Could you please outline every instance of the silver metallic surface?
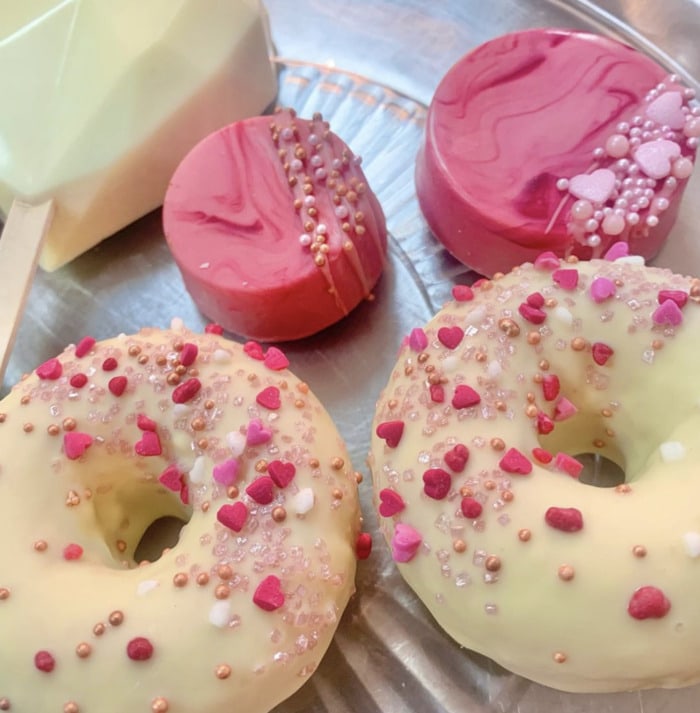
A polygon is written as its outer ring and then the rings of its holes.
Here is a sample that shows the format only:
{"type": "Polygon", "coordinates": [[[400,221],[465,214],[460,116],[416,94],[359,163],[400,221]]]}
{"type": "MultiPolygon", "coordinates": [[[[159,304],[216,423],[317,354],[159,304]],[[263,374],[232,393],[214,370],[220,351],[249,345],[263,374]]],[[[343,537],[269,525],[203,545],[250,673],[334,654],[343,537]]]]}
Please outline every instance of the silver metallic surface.
{"type": "MultiPolygon", "coordinates": [[[[282,61],[280,102],[296,107],[304,116],[318,110],[363,159],[367,175],[384,206],[392,236],[389,263],[372,301],[363,304],[342,322],[312,338],[284,346],[293,370],[324,400],[349,445],[356,467],[367,475],[362,487],[367,529],[377,531],[371,504],[371,482],[365,463],[373,405],[393,365],[398,344],[411,328],[426,321],[448,297],[452,283],[473,277],[446,255],[426,230],[416,204],[413,185],[413,164],[426,107],[440,78],[459,57],[478,44],[507,31],[543,25],[590,29],[610,34],[638,46],[700,89],[700,5],[692,0],[602,0],[597,5],[583,0],[294,0],[267,0],[274,42],[282,61]]],[[[279,713],[306,712],[415,713],[689,713],[700,705],[700,688],[598,696],[558,693],[509,674],[485,658],[459,648],[435,624],[395,570],[383,541],[376,535],[372,558],[360,563],[357,594],[342,621],[334,643],[315,675],[297,694],[279,708],[279,713]]],[[[207,322],[193,306],[164,244],[159,214],[154,212],[54,274],[38,273],[1,394],[24,373],[87,333],[101,339],[147,325],[166,326],[175,315],[197,330],[207,322]]],[[[700,274],[700,176],[695,175],[686,193],[680,219],[666,248],[655,262],[685,273],[700,274]]]]}

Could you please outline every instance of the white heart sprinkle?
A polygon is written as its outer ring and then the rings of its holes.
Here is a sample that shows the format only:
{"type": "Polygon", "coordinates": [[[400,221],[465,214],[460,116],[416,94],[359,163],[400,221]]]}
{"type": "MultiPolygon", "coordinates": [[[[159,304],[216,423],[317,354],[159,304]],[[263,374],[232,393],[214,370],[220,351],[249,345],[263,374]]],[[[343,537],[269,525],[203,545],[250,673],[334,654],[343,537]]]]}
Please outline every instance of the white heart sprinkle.
{"type": "Polygon", "coordinates": [[[489,362],[487,369],[488,377],[494,379],[498,377],[502,372],[502,368],[500,364],[497,360],[493,360],[489,362]]]}
{"type": "Polygon", "coordinates": [[[465,321],[467,325],[472,325],[477,327],[482,324],[482,323],[486,317],[486,308],[482,306],[472,309],[467,315],[465,321]]]}
{"type": "Polygon", "coordinates": [[[192,483],[198,484],[204,482],[206,470],[205,456],[198,456],[195,460],[189,473],[189,478],[192,483]]]}
{"type": "Polygon", "coordinates": [[[616,178],[614,172],[608,169],[598,169],[589,174],[579,174],[570,179],[569,184],[569,192],[576,197],[580,199],[585,199],[597,204],[601,204],[605,203],[614,191],[616,178]]]}
{"type": "Polygon", "coordinates": [[[700,533],[694,531],[692,532],[688,532],[683,535],[683,539],[686,552],[690,557],[695,558],[700,557],[700,533]]]}
{"type": "Polygon", "coordinates": [[[231,355],[229,351],[222,349],[216,349],[213,354],[213,360],[217,363],[222,364],[226,364],[230,363],[231,359],[231,355]]]}
{"type": "Polygon", "coordinates": [[[231,612],[231,604],[227,601],[220,601],[213,604],[210,609],[208,618],[210,623],[217,627],[222,628],[226,626],[230,620],[231,612]]]}
{"type": "Polygon", "coordinates": [[[672,129],[680,129],[684,127],[685,121],[685,115],[682,110],[683,102],[683,98],[680,92],[674,91],[664,92],[648,105],[645,112],[648,117],[659,124],[663,125],[667,125],[672,129]]]}
{"type": "Polygon", "coordinates": [[[680,156],[681,152],[680,146],[674,141],[662,139],[647,142],[640,145],[634,153],[634,158],[642,171],[651,178],[658,180],[667,176],[671,173],[672,167],[672,161],[680,156]]]}
{"type": "Polygon", "coordinates": [[[659,446],[660,454],[663,461],[667,463],[680,461],[684,459],[686,454],[686,450],[683,444],[677,441],[668,441],[663,443],[659,446]]]}
{"type": "Polygon", "coordinates": [[[627,255],[615,259],[615,263],[634,265],[638,265],[643,266],[645,263],[644,257],[640,255],[627,255]]]}
{"type": "Polygon", "coordinates": [[[246,444],[246,436],[239,431],[233,431],[226,434],[226,442],[233,456],[236,457],[240,456],[244,451],[246,444]]]}
{"type": "Polygon", "coordinates": [[[315,497],[312,488],[304,488],[295,495],[292,501],[292,507],[297,514],[303,515],[309,512],[314,506],[315,497]]]}
{"type": "Polygon", "coordinates": [[[553,311],[554,317],[563,323],[567,325],[571,325],[574,320],[573,314],[566,308],[561,306],[557,306],[553,311]]]}
{"type": "Polygon", "coordinates": [[[159,586],[159,582],[156,580],[145,580],[140,582],[137,586],[137,595],[141,596],[145,595],[159,586]]]}
{"type": "Polygon", "coordinates": [[[441,367],[443,371],[451,373],[457,369],[459,365],[459,361],[457,357],[453,355],[447,355],[441,363],[441,367]]]}

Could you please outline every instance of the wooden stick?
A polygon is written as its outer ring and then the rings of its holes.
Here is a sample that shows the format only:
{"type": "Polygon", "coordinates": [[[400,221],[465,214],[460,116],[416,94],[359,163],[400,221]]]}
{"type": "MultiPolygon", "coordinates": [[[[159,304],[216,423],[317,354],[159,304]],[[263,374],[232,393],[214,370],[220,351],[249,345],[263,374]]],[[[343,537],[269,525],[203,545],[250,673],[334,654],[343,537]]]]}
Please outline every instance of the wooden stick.
{"type": "Polygon", "coordinates": [[[3,378],[16,337],[18,327],[22,317],[29,292],[36,272],[40,251],[53,214],[53,201],[48,201],[38,205],[33,205],[16,200],[10,209],[4,229],[0,238],[0,384],[3,378]]]}

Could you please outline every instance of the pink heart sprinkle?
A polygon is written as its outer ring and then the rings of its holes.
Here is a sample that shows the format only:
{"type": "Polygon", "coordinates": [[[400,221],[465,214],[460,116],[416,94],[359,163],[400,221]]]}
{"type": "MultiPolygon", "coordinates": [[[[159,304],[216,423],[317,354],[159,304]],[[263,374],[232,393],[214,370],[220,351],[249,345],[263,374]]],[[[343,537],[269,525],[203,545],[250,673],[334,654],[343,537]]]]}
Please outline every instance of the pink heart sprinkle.
{"type": "Polygon", "coordinates": [[[520,304],[518,308],[520,315],[530,323],[538,325],[543,323],[547,316],[545,312],[538,308],[532,306],[526,302],[520,304]]]}
{"type": "Polygon", "coordinates": [[[109,380],[108,385],[108,389],[114,396],[118,397],[122,395],[126,389],[128,381],[126,376],[116,376],[109,380]]]}
{"type": "Polygon", "coordinates": [[[260,476],[254,480],[246,487],[245,491],[249,497],[259,504],[264,505],[270,504],[274,499],[274,481],[268,476],[260,476]]]}
{"type": "Polygon", "coordinates": [[[538,433],[542,435],[546,435],[550,433],[554,430],[554,423],[544,412],[540,411],[537,415],[536,420],[537,429],[538,433]]]}
{"type": "Polygon", "coordinates": [[[75,431],[72,431],[65,434],[63,444],[66,457],[71,460],[75,460],[81,457],[88,447],[93,443],[93,439],[89,434],[75,431]]]}
{"type": "Polygon", "coordinates": [[[565,397],[561,397],[555,406],[554,421],[563,421],[575,415],[579,409],[569,400],[565,397]]]}
{"type": "Polygon", "coordinates": [[[668,91],[661,94],[647,105],[645,112],[648,118],[662,126],[666,125],[670,128],[675,130],[682,129],[685,124],[686,116],[683,111],[683,99],[682,94],[678,91],[668,91]]]}
{"type": "Polygon", "coordinates": [[[560,471],[574,478],[578,478],[583,468],[583,464],[573,457],[565,453],[558,453],[555,457],[555,467],[560,471]]]}
{"type": "Polygon", "coordinates": [[[52,358],[43,363],[36,369],[36,373],[39,378],[43,380],[57,380],[62,374],[62,366],[60,362],[57,358],[52,358]]]}
{"type": "Polygon", "coordinates": [[[275,410],[279,409],[281,405],[280,390],[276,387],[270,386],[258,393],[256,397],[256,402],[260,405],[270,410],[275,410]]]}
{"type": "Polygon", "coordinates": [[[591,296],[596,303],[600,303],[612,297],[616,294],[616,287],[613,281],[604,277],[599,277],[594,279],[591,284],[590,291],[591,296]]]}
{"type": "Polygon", "coordinates": [[[469,451],[466,445],[459,443],[461,444],[457,444],[445,453],[444,458],[445,462],[452,471],[456,473],[460,473],[464,471],[469,458],[469,451]]]}
{"type": "Polygon", "coordinates": [[[444,346],[451,350],[456,348],[461,342],[464,336],[464,331],[457,325],[449,327],[441,327],[437,332],[438,339],[444,346]]]}
{"type": "Polygon", "coordinates": [[[404,428],[404,422],[400,420],[390,421],[380,423],[375,430],[377,436],[385,441],[388,447],[393,448],[397,447],[403,434],[404,428]]]}
{"type": "Polygon", "coordinates": [[[440,384],[431,384],[429,389],[431,401],[435,403],[443,403],[445,398],[444,387],[440,384]]]}
{"type": "Polygon", "coordinates": [[[553,455],[548,451],[540,447],[536,447],[532,449],[532,455],[539,463],[546,464],[550,463],[553,459],[553,455]]]}
{"type": "Polygon", "coordinates": [[[550,251],[547,251],[540,254],[534,261],[534,266],[539,269],[546,270],[553,270],[560,267],[560,261],[556,254],[550,251]]]}
{"type": "Polygon", "coordinates": [[[272,437],[272,431],[264,426],[263,422],[260,419],[256,418],[250,421],[246,430],[246,445],[260,445],[269,442],[272,437]]]}
{"type": "Polygon", "coordinates": [[[63,556],[65,560],[69,561],[73,561],[77,560],[81,558],[84,552],[83,547],[75,543],[72,543],[65,546],[63,552],[63,556]]]}
{"type": "Polygon", "coordinates": [[[379,509],[380,515],[384,517],[390,517],[402,511],[405,507],[405,503],[399,493],[390,488],[384,488],[379,493],[380,502],[379,509]]]}
{"type": "Polygon", "coordinates": [[[172,397],[173,403],[180,404],[186,403],[196,396],[201,388],[201,383],[198,379],[193,377],[180,384],[173,390],[172,397]]]}
{"type": "Polygon", "coordinates": [[[658,304],[663,304],[666,300],[671,300],[676,303],[679,308],[683,308],[686,304],[689,297],[688,293],[682,290],[660,290],[657,297],[658,304]]]}
{"type": "Polygon", "coordinates": [[[452,400],[452,405],[458,409],[472,407],[479,404],[481,400],[480,395],[472,388],[466,385],[461,384],[456,387],[452,400]]]}
{"type": "Polygon", "coordinates": [[[601,366],[605,365],[614,352],[613,348],[601,342],[597,342],[592,345],[592,356],[595,363],[601,366]]]}
{"type": "Polygon", "coordinates": [[[280,579],[274,575],[269,575],[259,584],[254,593],[253,600],[257,606],[266,611],[273,611],[282,607],[285,601],[285,597],[282,591],[280,579]]]}
{"type": "Polygon", "coordinates": [[[204,332],[208,334],[223,335],[224,330],[222,326],[216,323],[209,323],[205,325],[204,332]]]}
{"type": "Polygon", "coordinates": [[[623,241],[619,241],[612,244],[608,250],[604,253],[604,259],[610,261],[614,261],[618,259],[629,255],[629,244],[623,241]]]}
{"type": "Polygon", "coordinates": [[[612,170],[603,168],[604,169],[598,169],[589,174],[579,174],[573,177],[569,181],[569,192],[577,198],[590,201],[595,204],[604,204],[610,197],[614,191],[616,178],[615,174],[612,170]]]}
{"type": "Polygon", "coordinates": [[[358,534],[355,547],[355,552],[357,560],[365,560],[370,556],[372,548],[372,535],[367,532],[362,532],[358,534]]]}
{"type": "Polygon", "coordinates": [[[391,542],[392,554],[394,561],[401,563],[405,563],[410,561],[415,557],[422,541],[422,537],[416,529],[409,525],[402,523],[397,523],[395,527],[391,542]]]}
{"type": "Polygon", "coordinates": [[[527,296],[526,303],[532,307],[539,309],[544,306],[545,302],[544,296],[539,292],[534,292],[527,296]]]}
{"type": "Polygon", "coordinates": [[[451,475],[441,468],[433,468],[425,471],[423,475],[424,491],[426,495],[436,500],[443,500],[448,494],[451,487],[451,475]]]}
{"type": "Polygon", "coordinates": [[[464,516],[469,519],[476,519],[481,515],[483,508],[480,502],[471,497],[464,497],[459,505],[464,516]]]}
{"type": "Polygon", "coordinates": [[[285,488],[291,483],[296,473],[296,468],[294,464],[290,462],[284,462],[280,460],[274,460],[268,463],[268,472],[275,485],[280,488],[285,488]]]}
{"type": "Polygon", "coordinates": [[[240,463],[237,460],[232,458],[215,465],[213,469],[213,478],[216,482],[226,486],[232,485],[237,480],[240,463]]]}
{"type": "Polygon", "coordinates": [[[454,300],[460,302],[471,301],[474,297],[474,293],[470,286],[464,285],[456,285],[452,287],[451,293],[454,300]]]}
{"type": "Polygon", "coordinates": [[[428,344],[427,336],[422,328],[414,328],[410,333],[408,340],[408,344],[413,351],[420,352],[424,350],[428,344]]]}
{"type": "Polygon", "coordinates": [[[579,278],[579,273],[577,269],[569,268],[563,268],[555,271],[552,276],[553,281],[559,285],[562,289],[573,290],[577,287],[579,278]]]}
{"type": "Polygon", "coordinates": [[[188,342],[184,344],[180,352],[179,357],[180,364],[187,367],[191,366],[194,362],[198,354],[198,348],[196,344],[188,342]]]}
{"type": "Polygon", "coordinates": [[[681,150],[678,143],[665,139],[658,139],[645,142],[638,147],[634,154],[634,158],[640,169],[649,177],[658,180],[666,177],[671,173],[672,167],[672,161],[681,155],[681,150]]]}
{"type": "Polygon", "coordinates": [[[542,381],[542,387],[545,400],[552,401],[556,399],[560,391],[560,379],[554,374],[544,374],[542,381]]]}
{"type": "Polygon", "coordinates": [[[86,336],[76,345],[75,352],[76,357],[81,358],[89,353],[93,346],[95,345],[96,341],[92,336],[86,336]]]}
{"type": "Polygon", "coordinates": [[[652,321],[657,325],[664,326],[677,326],[681,324],[683,320],[683,316],[680,308],[674,301],[669,299],[663,302],[652,314],[652,321]]]}
{"type": "Polygon", "coordinates": [[[173,492],[180,492],[182,487],[182,474],[176,466],[173,464],[167,467],[161,474],[159,477],[159,482],[173,492]]]}
{"type": "Polygon", "coordinates": [[[637,589],[633,594],[628,604],[628,612],[634,619],[643,620],[649,618],[662,618],[667,614],[671,607],[671,603],[662,591],[658,588],[651,586],[644,586],[637,589]]]}
{"type": "Polygon", "coordinates": [[[259,343],[253,341],[249,341],[244,344],[243,349],[246,354],[250,357],[254,359],[262,361],[264,358],[264,351],[262,347],[259,343]]]}
{"type": "Polygon", "coordinates": [[[583,519],[582,514],[577,508],[568,508],[550,507],[545,514],[545,520],[548,525],[553,528],[568,533],[580,531],[583,527],[583,519]]]}
{"type": "Polygon", "coordinates": [[[248,517],[248,508],[243,502],[238,501],[232,504],[225,504],[221,506],[217,512],[217,520],[226,527],[236,532],[241,531],[248,517]]]}
{"type": "Polygon", "coordinates": [[[148,431],[144,431],[141,440],[135,443],[135,451],[138,455],[145,456],[154,456],[161,455],[162,451],[160,440],[156,432],[148,431]]]}
{"type": "Polygon", "coordinates": [[[145,431],[155,431],[157,427],[156,422],[148,417],[142,413],[137,414],[137,426],[140,430],[145,431]]]}
{"type": "Polygon", "coordinates": [[[501,459],[499,463],[499,467],[506,472],[519,475],[526,475],[532,472],[532,463],[525,455],[515,448],[510,448],[501,459]]]}
{"type": "Polygon", "coordinates": [[[290,363],[285,354],[275,346],[269,348],[265,354],[263,361],[264,364],[268,369],[278,371],[282,370],[288,367],[290,363]]]}

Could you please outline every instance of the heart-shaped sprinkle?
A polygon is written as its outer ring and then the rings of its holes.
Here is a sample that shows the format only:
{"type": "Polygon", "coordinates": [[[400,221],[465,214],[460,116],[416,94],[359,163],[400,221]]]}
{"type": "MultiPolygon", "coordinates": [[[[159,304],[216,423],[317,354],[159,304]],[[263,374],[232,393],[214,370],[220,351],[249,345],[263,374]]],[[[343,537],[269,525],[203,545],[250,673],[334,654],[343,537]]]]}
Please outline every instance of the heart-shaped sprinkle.
{"type": "Polygon", "coordinates": [[[639,620],[643,620],[649,618],[662,618],[667,614],[671,607],[671,603],[660,588],[652,586],[644,586],[636,589],[629,601],[627,610],[631,617],[639,620]]]}
{"type": "Polygon", "coordinates": [[[284,462],[280,460],[274,460],[269,462],[267,472],[277,487],[284,488],[290,484],[296,473],[296,468],[294,464],[290,462],[284,462]]]}
{"type": "Polygon", "coordinates": [[[565,397],[561,397],[555,406],[555,411],[553,417],[554,421],[563,421],[575,415],[579,409],[569,400],[565,397]]]}
{"type": "Polygon", "coordinates": [[[144,637],[135,637],[128,642],[126,647],[127,655],[132,661],[145,661],[150,659],[154,653],[154,648],[150,640],[144,637]]]}
{"type": "Polygon", "coordinates": [[[408,340],[409,347],[414,351],[419,352],[423,351],[428,346],[428,340],[423,328],[414,328],[410,333],[408,340]]]}
{"type": "Polygon", "coordinates": [[[513,474],[522,475],[526,475],[532,472],[532,463],[525,455],[515,448],[510,448],[504,455],[499,462],[499,467],[504,471],[513,474]]]}
{"type": "Polygon", "coordinates": [[[384,488],[379,493],[380,502],[379,507],[379,512],[382,517],[391,517],[402,511],[405,507],[405,503],[399,493],[390,488],[384,488]]]}
{"type": "Polygon", "coordinates": [[[542,324],[546,318],[546,313],[542,310],[532,306],[526,302],[519,304],[518,311],[522,317],[532,324],[542,324]]]}
{"type": "Polygon", "coordinates": [[[677,91],[668,91],[661,94],[648,104],[645,111],[648,118],[663,126],[666,125],[675,130],[684,128],[686,116],[682,110],[683,106],[683,97],[681,93],[677,91]]]}
{"type": "Polygon", "coordinates": [[[102,366],[103,371],[107,372],[114,371],[118,366],[118,362],[116,358],[112,357],[108,357],[103,361],[102,366]]]}
{"type": "Polygon", "coordinates": [[[51,358],[36,368],[36,373],[39,378],[43,380],[57,380],[62,374],[63,369],[60,361],[56,358],[51,358]]]}
{"type": "Polygon", "coordinates": [[[534,266],[538,269],[545,270],[554,270],[560,267],[560,261],[556,254],[550,251],[546,251],[537,256],[534,262],[534,266]]]}
{"type": "Polygon", "coordinates": [[[128,381],[126,376],[116,376],[109,380],[108,385],[108,389],[114,396],[118,397],[122,395],[126,389],[128,381]]]}
{"type": "Polygon", "coordinates": [[[37,652],[34,657],[35,667],[42,672],[49,673],[55,668],[55,658],[50,652],[42,650],[37,652]]]}
{"type": "Polygon", "coordinates": [[[445,453],[444,458],[445,462],[452,471],[456,473],[460,473],[464,471],[469,458],[469,451],[466,445],[458,443],[445,453]]]}
{"type": "Polygon", "coordinates": [[[196,378],[192,377],[179,385],[173,390],[172,397],[173,403],[180,404],[186,403],[196,396],[201,388],[201,382],[196,378]]]}
{"type": "Polygon", "coordinates": [[[232,485],[237,479],[240,465],[238,460],[231,458],[213,467],[213,478],[216,482],[226,486],[232,485]]]}
{"type": "Polygon", "coordinates": [[[613,297],[616,293],[617,288],[613,281],[604,277],[597,277],[591,282],[590,291],[591,296],[596,303],[601,303],[613,297]]]}
{"type": "Polygon", "coordinates": [[[678,307],[682,309],[686,304],[689,297],[688,293],[682,290],[660,290],[657,296],[657,300],[659,304],[663,304],[666,300],[671,300],[676,303],[678,307]]]}
{"type": "Polygon", "coordinates": [[[544,296],[539,292],[534,292],[527,296],[526,301],[527,304],[538,309],[544,306],[545,300],[544,296]]]}
{"type": "Polygon", "coordinates": [[[209,323],[205,325],[204,332],[208,334],[222,335],[224,331],[222,326],[216,323],[209,323]]]}
{"type": "Polygon", "coordinates": [[[161,484],[173,492],[181,492],[182,484],[183,475],[175,464],[171,464],[162,472],[158,479],[161,484]]]}
{"type": "Polygon", "coordinates": [[[262,361],[264,358],[264,352],[263,347],[258,343],[253,341],[249,341],[244,344],[243,349],[246,354],[250,357],[254,359],[262,361]]]}
{"type": "Polygon", "coordinates": [[[260,405],[270,410],[276,410],[281,407],[280,391],[277,387],[269,386],[257,394],[256,398],[256,402],[260,405]]]}
{"type": "Polygon", "coordinates": [[[680,307],[672,300],[666,300],[653,312],[652,317],[654,324],[662,326],[677,326],[681,324],[683,320],[683,316],[680,307]]]}
{"type": "Polygon", "coordinates": [[[394,561],[401,563],[405,563],[411,561],[415,556],[422,542],[422,536],[416,529],[411,526],[404,523],[397,523],[395,527],[391,542],[392,554],[394,561]]]}
{"type": "Polygon", "coordinates": [[[481,503],[472,497],[463,497],[460,505],[463,515],[467,518],[472,520],[478,518],[481,514],[483,510],[481,503]]]}
{"type": "Polygon", "coordinates": [[[671,173],[673,161],[681,155],[681,150],[678,143],[665,139],[659,139],[646,142],[640,145],[636,150],[634,154],[634,158],[640,169],[649,177],[658,180],[666,177],[671,173]]]}
{"type": "Polygon", "coordinates": [[[538,433],[542,435],[546,435],[552,432],[554,428],[554,424],[552,420],[543,412],[539,411],[536,418],[536,424],[538,433]]]}
{"type": "Polygon", "coordinates": [[[479,404],[481,400],[480,396],[474,389],[467,385],[461,384],[456,386],[452,401],[453,407],[459,409],[472,407],[479,404]]]}
{"type": "Polygon", "coordinates": [[[154,456],[161,455],[162,449],[159,437],[156,432],[148,431],[144,431],[141,440],[135,443],[135,451],[138,455],[145,456],[154,456]]]}
{"type": "Polygon", "coordinates": [[[451,293],[454,300],[460,302],[471,301],[474,297],[474,293],[470,286],[464,285],[456,285],[452,287],[451,293]]]}
{"type": "Polygon", "coordinates": [[[423,475],[424,489],[425,494],[433,499],[440,500],[445,498],[449,492],[451,487],[451,475],[441,468],[433,468],[425,471],[423,475]]]}
{"type": "Polygon", "coordinates": [[[532,449],[533,458],[539,462],[539,463],[546,464],[550,463],[553,459],[553,455],[548,451],[540,447],[536,447],[532,449]]]}
{"type": "Polygon", "coordinates": [[[67,458],[71,460],[75,460],[81,457],[88,447],[93,443],[93,439],[89,434],[75,431],[71,431],[64,435],[64,451],[67,458]]]}
{"type": "Polygon", "coordinates": [[[616,179],[615,174],[611,169],[598,169],[589,174],[579,174],[573,177],[569,181],[568,188],[569,192],[577,198],[588,200],[596,204],[604,204],[611,196],[615,188],[615,183],[616,179]]]}
{"type": "Polygon", "coordinates": [[[248,508],[243,502],[238,501],[232,504],[225,504],[221,506],[217,512],[217,520],[226,527],[236,532],[241,531],[248,517],[248,508]]]}
{"type": "Polygon", "coordinates": [[[285,599],[284,593],[282,592],[280,579],[274,575],[267,575],[258,586],[255,591],[253,597],[253,601],[257,606],[266,611],[273,611],[278,609],[283,606],[285,599]]]}
{"type": "Polygon", "coordinates": [[[81,358],[89,353],[97,341],[92,336],[87,336],[82,338],[78,344],[76,345],[75,352],[76,357],[81,358]]]}
{"type": "Polygon", "coordinates": [[[603,256],[605,260],[612,261],[629,256],[629,244],[623,241],[619,241],[614,243],[613,243],[603,256]]]}
{"type": "Polygon", "coordinates": [[[63,558],[67,561],[74,561],[80,559],[84,552],[84,548],[74,542],[65,546],[63,552],[63,558]]]}
{"type": "Polygon", "coordinates": [[[80,372],[73,375],[70,379],[70,385],[75,388],[81,388],[87,384],[88,378],[86,374],[80,372]]]}
{"type": "Polygon", "coordinates": [[[377,427],[375,432],[377,436],[385,441],[388,447],[393,448],[397,447],[403,434],[404,428],[404,422],[400,420],[381,422],[377,427]]]}
{"type": "Polygon", "coordinates": [[[254,418],[248,423],[246,431],[246,445],[260,445],[269,442],[272,437],[272,431],[264,426],[263,422],[258,418],[254,418]]]}
{"type": "Polygon", "coordinates": [[[555,271],[552,276],[553,281],[563,289],[569,290],[573,290],[577,287],[579,278],[579,273],[577,269],[573,268],[563,268],[555,271]]]}
{"type": "Polygon", "coordinates": [[[545,374],[542,379],[542,387],[545,400],[552,401],[556,399],[560,391],[560,379],[554,374],[545,374]]]}
{"type": "Polygon", "coordinates": [[[372,548],[372,535],[367,532],[362,532],[358,534],[355,547],[355,552],[357,560],[365,560],[370,556],[372,548]]]}
{"type": "Polygon", "coordinates": [[[602,342],[595,342],[592,346],[592,355],[594,362],[600,366],[604,366],[614,353],[613,348],[602,342]]]}
{"type": "Polygon", "coordinates": [[[450,327],[441,327],[437,332],[438,340],[447,348],[453,350],[460,344],[464,336],[464,330],[455,325],[450,327]]]}
{"type": "Polygon", "coordinates": [[[560,471],[569,475],[574,478],[578,478],[584,467],[582,463],[573,457],[565,453],[559,452],[555,457],[555,467],[560,471]]]}
{"type": "Polygon", "coordinates": [[[249,497],[259,504],[266,505],[272,502],[274,498],[274,482],[270,476],[261,476],[252,481],[246,488],[245,491],[249,497]]]}
{"type": "Polygon", "coordinates": [[[429,388],[430,397],[432,402],[437,403],[443,403],[445,399],[444,387],[440,384],[431,384],[429,388]]]}
{"type": "Polygon", "coordinates": [[[285,354],[275,346],[269,348],[265,354],[263,361],[264,364],[268,369],[277,371],[282,370],[288,367],[290,363],[285,354]]]}
{"type": "Polygon", "coordinates": [[[179,360],[181,365],[188,367],[192,365],[196,359],[198,354],[198,348],[196,344],[189,342],[183,344],[183,346],[179,354],[179,360]]]}
{"type": "Polygon", "coordinates": [[[140,412],[137,416],[137,426],[140,430],[145,431],[155,431],[157,427],[156,422],[144,414],[140,412]]]}
{"type": "Polygon", "coordinates": [[[297,514],[302,516],[311,511],[315,504],[315,495],[313,490],[309,487],[301,489],[298,493],[296,493],[290,503],[293,509],[297,514]]]}
{"type": "Polygon", "coordinates": [[[545,514],[545,522],[551,527],[560,531],[570,533],[580,531],[583,527],[583,519],[582,514],[577,508],[570,508],[550,507],[545,514]]]}

